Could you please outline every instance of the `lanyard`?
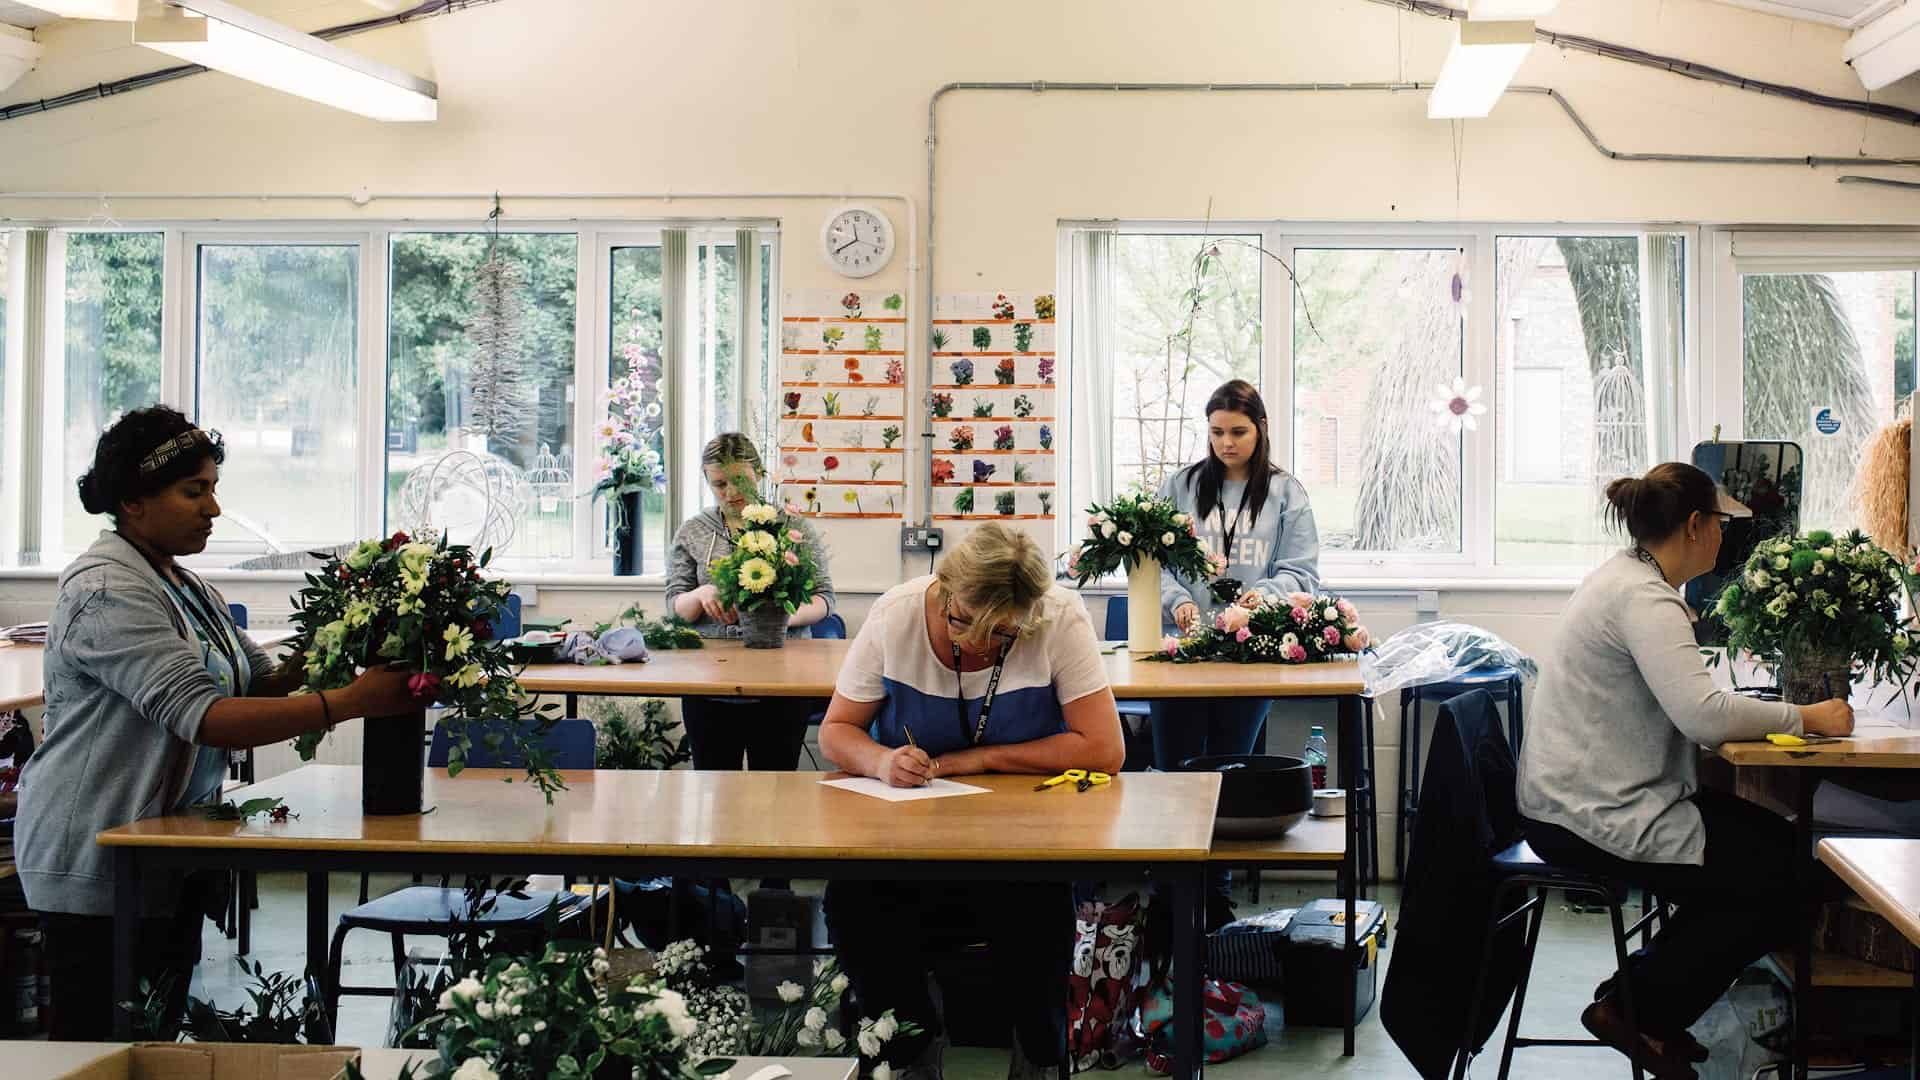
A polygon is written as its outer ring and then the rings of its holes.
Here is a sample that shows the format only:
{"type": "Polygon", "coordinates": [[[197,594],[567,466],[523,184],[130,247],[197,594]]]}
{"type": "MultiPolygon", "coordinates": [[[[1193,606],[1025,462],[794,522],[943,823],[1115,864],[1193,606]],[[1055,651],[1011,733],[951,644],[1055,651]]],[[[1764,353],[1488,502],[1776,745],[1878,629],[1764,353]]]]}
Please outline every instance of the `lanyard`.
{"type": "Polygon", "coordinates": [[[1232,528],[1228,527],[1224,503],[1218,504],[1223,542],[1222,555],[1229,560],[1233,559],[1232,550],[1236,534],[1249,499],[1253,478],[1250,467],[1248,479],[1242,493],[1238,507],[1234,516],[1232,528]]]}
{"type": "Polygon", "coordinates": [[[213,612],[211,604],[188,574],[181,572],[182,585],[175,585],[167,576],[160,565],[142,548],[128,541],[142,556],[160,579],[183,616],[191,622],[204,647],[217,649],[233,674],[237,691],[241,680],[240,653],[237,641],[229,634],[222,620],[213,612]]]}
{"type": "MultiPolygon", "coordinates": [[[[1007,656],[1011,649],[1010,644],[1001,649],[992,670],[978,721],[969,741],[970,746],[978,746],[984,736],[992,710],[1007,656]]],[[[957,695],[956,700],[956,713],[963,734],[966,730],[965,699],[961,668],[961,649],[955,642],[952,646],[952,655],[956,676],[957,695]]]]}

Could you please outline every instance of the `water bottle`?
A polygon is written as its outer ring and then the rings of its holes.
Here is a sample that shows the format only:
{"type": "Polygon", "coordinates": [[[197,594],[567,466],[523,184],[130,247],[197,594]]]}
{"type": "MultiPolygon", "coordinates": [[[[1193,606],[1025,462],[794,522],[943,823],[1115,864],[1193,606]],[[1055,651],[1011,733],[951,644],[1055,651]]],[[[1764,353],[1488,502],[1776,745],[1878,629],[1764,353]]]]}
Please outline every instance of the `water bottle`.
{"type": "Polygon", "coordinates": [[[1326,788],[1328,755],[1327,744],[1323,727],[1316,725],[1311,727],[1302,755],[1304,761],[1310,766],[1313,789],[1318,790],[1326,788]]]}

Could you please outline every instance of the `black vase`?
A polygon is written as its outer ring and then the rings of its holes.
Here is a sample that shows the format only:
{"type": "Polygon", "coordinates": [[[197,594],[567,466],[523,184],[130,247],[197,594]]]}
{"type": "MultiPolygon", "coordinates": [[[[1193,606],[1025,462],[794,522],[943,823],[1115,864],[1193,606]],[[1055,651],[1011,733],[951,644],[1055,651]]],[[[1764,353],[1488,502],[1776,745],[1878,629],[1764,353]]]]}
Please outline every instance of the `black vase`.
{"type": "Polygon", "coordinates": [[[642,493],[635,492],[617,495],[621,505],[620,521],[624,522],[613,529],[614,562],[613,573],[617,576],[636,576],[642,573],[643,548],[642,535],[642,493]]]}
{"type": "Polygon", "coordinates": [[[363,813],[367,815],[394,815],[417,814],[421,813],[424,769],[424,710],[417,710],[397,716],[370,717],[363,719],[363,813]]]}

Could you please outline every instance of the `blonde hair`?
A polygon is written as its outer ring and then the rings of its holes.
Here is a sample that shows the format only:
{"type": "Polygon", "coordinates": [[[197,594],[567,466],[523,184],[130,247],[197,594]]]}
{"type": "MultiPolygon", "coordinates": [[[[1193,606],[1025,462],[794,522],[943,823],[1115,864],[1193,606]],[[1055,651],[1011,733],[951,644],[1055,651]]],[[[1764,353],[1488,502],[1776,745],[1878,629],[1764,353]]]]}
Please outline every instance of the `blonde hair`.
{"type": "Polygon", "coordinates": [[[757,474],[764,476],[766,471],[759,451],[750,438],[739,432],[725,432],[714,437],[704,447],[701,460],[703,465],[723,466],[739,463],[749,464],[757,474]]]}
{"type": "Polygon", "coordinates": [[[1051,565],[1035,541],[1026,534],[993,521],[977,527],[943,556],[935,575],[945,597],[962,602],[973,616],[972,631],[961,639],[964,645],[977,649],[989,645],[994,627],[1011,622],[1023,636],[1038,627],[1037,610],[1052,584],[1051,565]]]}

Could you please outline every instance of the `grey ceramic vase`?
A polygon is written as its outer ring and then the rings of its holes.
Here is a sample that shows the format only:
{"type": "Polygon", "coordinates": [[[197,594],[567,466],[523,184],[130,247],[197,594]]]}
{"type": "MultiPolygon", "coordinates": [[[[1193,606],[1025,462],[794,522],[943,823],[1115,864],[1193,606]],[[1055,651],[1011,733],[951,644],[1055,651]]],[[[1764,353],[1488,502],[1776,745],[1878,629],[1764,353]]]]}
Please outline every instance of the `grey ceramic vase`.
{"type": "Polygon", "coordinates": [[[740,622],[743,642],[748,649],[776,649],[784,647],[789,618],[788,613],[777,605],[768,604],[759,608],[740,612],[740,622]]]}

